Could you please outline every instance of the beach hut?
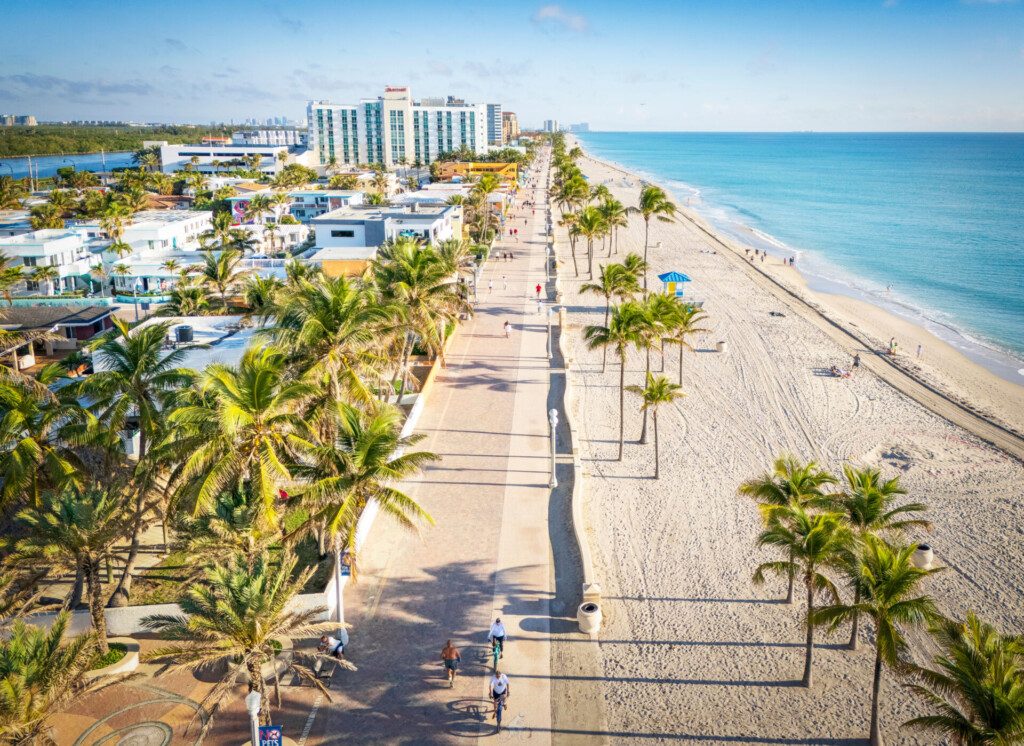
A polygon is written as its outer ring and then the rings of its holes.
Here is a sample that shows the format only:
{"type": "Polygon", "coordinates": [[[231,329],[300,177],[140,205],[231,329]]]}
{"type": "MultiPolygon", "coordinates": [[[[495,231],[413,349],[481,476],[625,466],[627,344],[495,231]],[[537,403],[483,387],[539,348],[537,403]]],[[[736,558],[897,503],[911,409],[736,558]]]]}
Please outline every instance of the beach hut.
{"type": "Polygon", "coordinates": [[[683,284],[692,280],[683,273],[673,271],[659,275],[658,278],[663,284],[665,294],[672,295],[679,297],[683,297],[683,284]]]}

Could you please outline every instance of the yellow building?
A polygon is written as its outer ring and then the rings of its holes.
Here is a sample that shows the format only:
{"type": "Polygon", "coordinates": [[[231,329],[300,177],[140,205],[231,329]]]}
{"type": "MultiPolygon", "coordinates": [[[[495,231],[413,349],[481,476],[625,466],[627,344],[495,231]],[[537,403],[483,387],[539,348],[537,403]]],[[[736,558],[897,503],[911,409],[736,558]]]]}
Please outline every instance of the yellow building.
{"type": "Polygon", "coordinates": [[[474,179],[486,174],[492,174],[507,183],[514,184],[518,182],[518,163],[470,162],[440,162],[439,167],[439,173],[442,180],[450,180],[454,178],[474,179]]]}
{"type": "Polygon", "coordinates": [[[344,277],[356,277],[362,275],[375,257],[377,252],[377,247],[333,247],[320,249],[310,259],[310,263],[320,266],[325,276],[333,278],[344,277]]]}

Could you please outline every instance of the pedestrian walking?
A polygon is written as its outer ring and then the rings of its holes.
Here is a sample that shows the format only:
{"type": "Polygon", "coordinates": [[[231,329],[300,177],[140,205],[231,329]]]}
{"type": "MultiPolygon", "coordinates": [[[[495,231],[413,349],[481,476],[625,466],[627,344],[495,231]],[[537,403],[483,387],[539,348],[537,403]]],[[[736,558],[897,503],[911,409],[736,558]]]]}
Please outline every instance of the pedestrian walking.
{"type": "Polygon", "coordinates": [[[507,276],[503,275],[502,277],[503,289],[507,291],[508,285],[507,280],[507,276]]]}
{"type": "Polygon", "coordinates": [[[918,344],[916,350],[916,356],[919,360],[921,358],[923,349],[921,344],[918,344]]]}
{"type": "Polygon", "coordinates": [[[506,320],[503,325],[504,332],[506,339],[510,337],[511,326],[510,322],[506,320]]]}
{"type": "Polygon", "coordinates": [[[535,290],[537,299],[540,299],[542,289],[542,285],[539,283],[535,286],[535,290]]]}
{"type": "Polygon", "coordinates": [[[493,289],[493,279],[489,279],[488,282],[488,293],[490,294],[493,289]]]}

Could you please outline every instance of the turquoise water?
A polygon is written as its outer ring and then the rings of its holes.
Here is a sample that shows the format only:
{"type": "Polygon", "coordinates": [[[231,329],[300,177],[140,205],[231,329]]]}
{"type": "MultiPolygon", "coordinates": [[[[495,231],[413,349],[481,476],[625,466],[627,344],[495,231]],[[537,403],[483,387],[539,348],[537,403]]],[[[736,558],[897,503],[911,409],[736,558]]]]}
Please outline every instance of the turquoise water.
{"type": "MultiPolygon", "coordinates": [[[[131,166],[133,153],[125,151],[116,151],[106,153],[57,155],[51,156],[37,156],[31,158],[32,174],[38,177],[43,178],[55,175],[58,168],[72,166],[79,170],[87,170],[96,172],[131,166]]],[[[11,157],[9,158],[0,158],[0,175],[11,176],[15,178],[25,178],[29,173],[29,157],[11,157]]]]}
{"type": "Polygon", "coordinates": [[[702,213],[723,231],[778,256],[794,256],[812,288],[864,298],[922,324],[982,364],[1012,381],[1024,381],[1024,134],[608,133],[576,135],[595,156],[621,164],[672,189],[677,198],[702,213]]]}

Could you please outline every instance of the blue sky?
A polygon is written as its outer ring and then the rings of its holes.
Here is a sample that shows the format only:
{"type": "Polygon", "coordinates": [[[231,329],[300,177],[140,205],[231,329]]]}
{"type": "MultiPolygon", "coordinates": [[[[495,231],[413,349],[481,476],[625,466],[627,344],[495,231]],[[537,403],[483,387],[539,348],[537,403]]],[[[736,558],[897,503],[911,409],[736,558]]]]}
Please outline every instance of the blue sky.
{"type": "Polygon", "coordinates": [[[410,86],[415,97],[454,94],[475,101],[499,101],[529,126],[549,117],[606,130],[1024,130],[1024,0],[826,0],[567,2],[347,2],[343,0],[161,0],[0,0],[0,112],[31,113],[42,119],[122,119],[202,122],[272,116],[302,117],[309,97],[347,103],[378,94],[386,84],[410,86]]]}

